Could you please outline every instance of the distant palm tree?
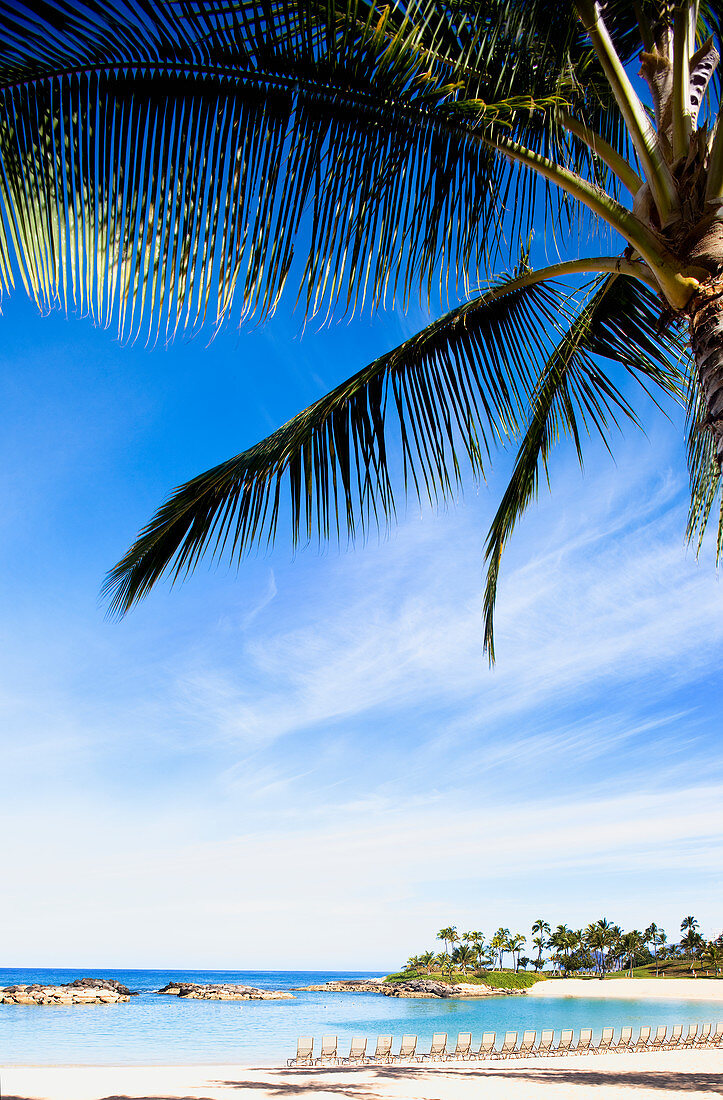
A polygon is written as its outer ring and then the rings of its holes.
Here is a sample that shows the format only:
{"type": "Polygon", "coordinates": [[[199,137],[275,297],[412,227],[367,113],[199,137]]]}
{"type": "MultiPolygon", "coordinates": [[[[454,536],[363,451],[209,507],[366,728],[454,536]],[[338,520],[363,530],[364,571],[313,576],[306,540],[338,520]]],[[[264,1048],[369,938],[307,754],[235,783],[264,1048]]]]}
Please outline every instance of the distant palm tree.
{"type": "Polygon", "coordinates": [[[542,965],[542,952],[547,946],[547,938],[551,933],[550,925],[544,919],[540,918],[533,922],[531,930],[533,935],[533,943],[538,949],[538,953],[535,967],[538,971],[542,965]]]}
{"type": "Polygon", "coordinates": [[[456,928],[456,926],[449,926],[441,929],[437,934],[437,939],[442,940],[445,946],[445,957],[449,957],[449,944],[452,943],[458,942],[459,938],[456,928]]]}
{"type": "Polygon", "coordinates": [[[723,959],[723,946],[715,941],[707,943],[702,952],[703,959],[707,959],[709,963],[717,975],[723,959]]]}
{"type": "Polygon", "coordinates": [[[538,935],[533,937],[532,943],[535,948],[537,948],[538,953],[533,962],[534,967],[537,972],[542,968],[543,964],[542,957],[542,952],[547,945],[547,941],[542,936],[538,935]]]}
{"type": "Polygon", "coordinates": [[[616,941],[616,932],[611,924],[605,919],[600,919],[587,927],[584,934],[585,942],[596,957],[601,979],[604,979],[608,950],[616,941]]]}
{"type": "Polygon", "coordinates": [[[509,933],[509,929],[501,927],[497,930],[492,938],[490,946],[497,954],[500,971],[503,969],[503,961],[505,952],[508,950],[509,933]]]}
{"type": "Polygon", "coordinates": [[[471,944],[475,951],[477,964],[479,966],[485,938],[482,932],[478,931],[470,931],[463,934],[463,940],[471,944]]]}
{"type": "Polygon", "coordinates": [[[688,402],[692,494],[689,534],[696,537],[715,510],[723,451],[723,348],[719,339],[723,125],[716,126],[721,82],[714,78],[721,38],[720,4],[693,0],[599,3],[587,0],[244,0],[37,0],[0,0],[0,288],[21,280],[40,306],[74,305],[128,337],[171,338],[178,331],[274,311],[288,285],[306,315],[322,317],[421,298],[434,310],[449,295],[453,307],[416,336],[369,364],[265,439],[176,490],[108,578],[112,607],[125,612],[164,575],[179,578],[195,568],[204,555],[237,558],[271,539],[287,515],[293,541],[353,534],[396,515],[392,478],[401,448],[402,485],[433,499],[453,494],[464,465],[481,476],[498,441],[518,448],[513,475],[488,535],[484,641],[492,654],[492,616],[503,548],[545,474],[556,441],[569,436],[581,454],[586,431],[598,431],[606,442],[619,418],[636,419],[630,391],[639,392],[646,418],[654,397],[688,402]],[[566,236],[571,246],[561,261],[533,271],[526,242],[532,226],[541,226],[553,251],[566,236]],[[641,50],[646,92],[627,75],[641,50]],[[510,270],[500,275],[489,267],[499,256],[510,270]],[[681,370],[677,348],[690,353],[681,370]],[[590,256],[575,247],[591,239],[590,256]]]}
{"type": "Polygon", "coordinates": [[[476,958],[476,954],[473,948],[467,944],[460,944],[453,952],[451,957],[455,967],[463,973],[474,966],[476,958]]]}
{"type": "Polygon", "coordinates": [[[433,951],[427,951],[419,956],[419,964],[425,969],[428,974],[430,973],[434,964],[436,956],[433,951]]]}
{"type": "Polygon", "coordinates": [[[655,922],[652,922],[646,929],[644,933],[646,943],[651,943],[653,947],[654,960],[657,978],[659,972],[658,963],[658,948],[664,944],[667,938],[666,934],[662,928],[658,926],[655,922]]]}
{"type": "Polygon", "coordinates": [[[521,933],[517,932],[508,939],[508,949],[512,952],[513,958],[513,963],[514,971],[517,972],[519,965],[519,956],[522,948],[527,941],[525,936],[521,933]]]}
{"type": "Polygon", "coordinates": [[[632,977],[632,973],[635,960],[638,958],[645,944],[645,940],[643,934],[636,930],[625,932],[621,937],[620,942],[622,950],[622,958],[628,961],[629,967],[629,976],[632,977]]]}

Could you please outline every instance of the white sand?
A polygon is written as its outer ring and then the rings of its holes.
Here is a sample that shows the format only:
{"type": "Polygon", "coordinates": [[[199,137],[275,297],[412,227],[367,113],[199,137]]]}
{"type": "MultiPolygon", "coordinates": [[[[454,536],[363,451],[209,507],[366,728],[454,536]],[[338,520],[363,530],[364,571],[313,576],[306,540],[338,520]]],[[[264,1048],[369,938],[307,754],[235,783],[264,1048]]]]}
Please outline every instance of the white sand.
{"type": "Polygon", "coordinates": [[[635,999],[679,1000],[709,1002],[723,1002],[723,979],[621,979],[610,980],[556,979],[537,983],[528,990],[528,996],[635,999]]]}
{"type": "Polygon", "coordinates": [[[231,1066],[141,1067],[11,1067],[0,1070],[3,1100],[204,1100],[277,1100],[284,1097],[320,1100],[481,1100],[604,1100],[625,1100],[634,1091],[645,1094],[645,1100],[671,1100],[672,1093],[683,1092],[688,1099],[720,1097],[723,1090],[723,1049],[691,1051],[533,1059],[479,1063],[394,1066],[341,1067],[317,1070],[231,1066]]]}

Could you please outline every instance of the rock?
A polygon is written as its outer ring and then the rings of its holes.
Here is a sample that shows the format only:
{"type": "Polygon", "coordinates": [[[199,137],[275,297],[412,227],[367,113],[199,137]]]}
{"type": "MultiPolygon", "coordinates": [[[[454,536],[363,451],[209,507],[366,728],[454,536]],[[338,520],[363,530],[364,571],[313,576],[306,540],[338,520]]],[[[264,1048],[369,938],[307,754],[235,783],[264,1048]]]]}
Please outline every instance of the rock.
{"type": "Polygon", "coordinates": [[[110,1004],[128,1002],[133,993],[116,980],[85,978],[58,986],[44,985],[19,985],[0,988],[0,1004],[39,1005],[79,1005],[110,1004]]]}
{"type": "Polygon", "coordinates": [[[428,979],[414,979],[409,981],[385,983],[380,987],[380,991],[386,996],[416,998],[457,998],[482,997],[507,992],[497,990],[483,984],[462,983],[450,984],[428,979]]]}
{"type": "Polygon", "coordinates": [[[382,992],[382,985],[381,981],[371,980],[342,980],[338,981],[332,981],[317,985],[311,985],[307,987],[299,987],[298,991],[340,992],[361,993],[378,993],[382,992]]]}
{"type": "Polygon", "coordinates": [[[156,992],[162,995],[175,995],[183,999],[239,1000],[270,1000],[295,999],[292,993],[283,991],[264,990],[248,986],[228,984],[205,984],[172,982],[156,992]]]}

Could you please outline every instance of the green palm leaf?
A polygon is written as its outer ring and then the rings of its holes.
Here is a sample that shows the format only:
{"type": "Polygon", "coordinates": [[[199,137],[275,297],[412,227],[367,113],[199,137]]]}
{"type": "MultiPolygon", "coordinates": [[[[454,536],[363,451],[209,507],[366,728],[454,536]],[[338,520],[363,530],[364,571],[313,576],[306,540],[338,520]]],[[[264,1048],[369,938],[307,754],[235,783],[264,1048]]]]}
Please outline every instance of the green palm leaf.
{"type": "Polygon", "coordinates": [[[536,363],[545,361],[568,321],[567,294],[547,283],[506,291],[504,282],[440,319],[327,394],[260,443],[178,488],[109,576],[105,589],[115,611],[124,612],[167,571],[175,578],[190,571],[204,552],[233,561],[253,546],[272,538],[279,520],[283,488],[289,492],[293,541],[314,536],[324,539],[344,528],[351,534],[394,516],[393,465],[388,441],[390,428],[401,440],[404,487],[432,500],[449,495],[459,480],[461,455],[478,475],[484,472],[490,448],[515,434],[536,385],[536,363]]]}
{"type": "Polygon", "coordinates": [[[271,313],[292,274],[307,313],[391,302],[396,295],[449,293],[472,282],[505,243],[528,235],[540,200],[552,219],[576,217],[578,203],[508,162],[480,140],[501,133],[588,174],[596,182],[612,182],[587,150],[565,136],[555,121],[554,105],[574,102],[594,126],[620,115],[602,81],[593,97],[571,75],[578,66],[589,77],[596,67],[571,7],[489,0],[485,5],[417,0],[385,9],[359,0],[245,0],[173,5],[147,0],[126,5],[90,0],[80,11],[74,3],[56,0],[41,6],[0,2],[0,284],[11,287],[14,268],[41,306],[71,305],[107,324],[116,322],[123,338],[166,335],[254,312],[271,313]],[[514,211],[505,223],[504,203],[514,211]]]}
{"type": "Polygon", "coordinates": [[[583,436],[594,429],[606,444],[611,428],[618,426],[621,415],[639,426],[637,414],[619,388],[606,373],[600,361],[601,356],[623,366],[628,374],[654,397],[656,391],[682,402],[685,392],[685,379],[677,365],[682,349],[674,331],[658,331],[660,306],[656,298],[637,282],[614,275],[604,278],[572,323],[541,372],[512,475],[487,535],[486,554],[488,569],[484,596],[485,648],[494,662],[494,615],[502,553],[523,513],[537,494],[541,473],[547,475],[549,458],[556,444],[564,437],[572,438],[581,466],[583,462],[583,436]]]}

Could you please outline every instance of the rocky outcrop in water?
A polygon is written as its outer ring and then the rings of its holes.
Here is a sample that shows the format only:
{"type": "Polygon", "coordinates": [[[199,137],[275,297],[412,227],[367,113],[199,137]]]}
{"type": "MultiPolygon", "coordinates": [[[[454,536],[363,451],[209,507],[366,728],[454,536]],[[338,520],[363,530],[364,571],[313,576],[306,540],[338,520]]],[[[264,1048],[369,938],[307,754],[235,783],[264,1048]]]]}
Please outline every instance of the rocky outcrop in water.
{"type": "Polygon", "coordinates": [[[285,991],[264,990],[248,986],[228,984],[206,984],[170,982],[164,987],[158,990],[157,994],[172,995],[187,999],[224,1000],[271,1000],[294,999],[293,994],[285,991]]]}
{"type": "Polygon", "coordinates": [[[299,987],[298,991],[328,992],[379,993],[383,991],[381,981],[369,980],[339,980],[316,985],[312,985],[305,987],[299,987]]]}
{"type": "Polygon", "coordinates": [[[0,1004],[11,1005],[81,1005],[110,1004],[128,1002],[134,994],[120,982],[109,979],[83,978],[60,985],[44,985],[36,984],[16,985],[0,988],[0,1004]]]}
{"type": "Polygon", "coordinates": [[[428,979],[415,979],[408,981],[385,983],[381,990],[385,996],[413,998],[436,998],[445,999],[463,997],[482,997],[499,993],[488,986],[479,984],[463,983],[450,984],[428,979]]]}

